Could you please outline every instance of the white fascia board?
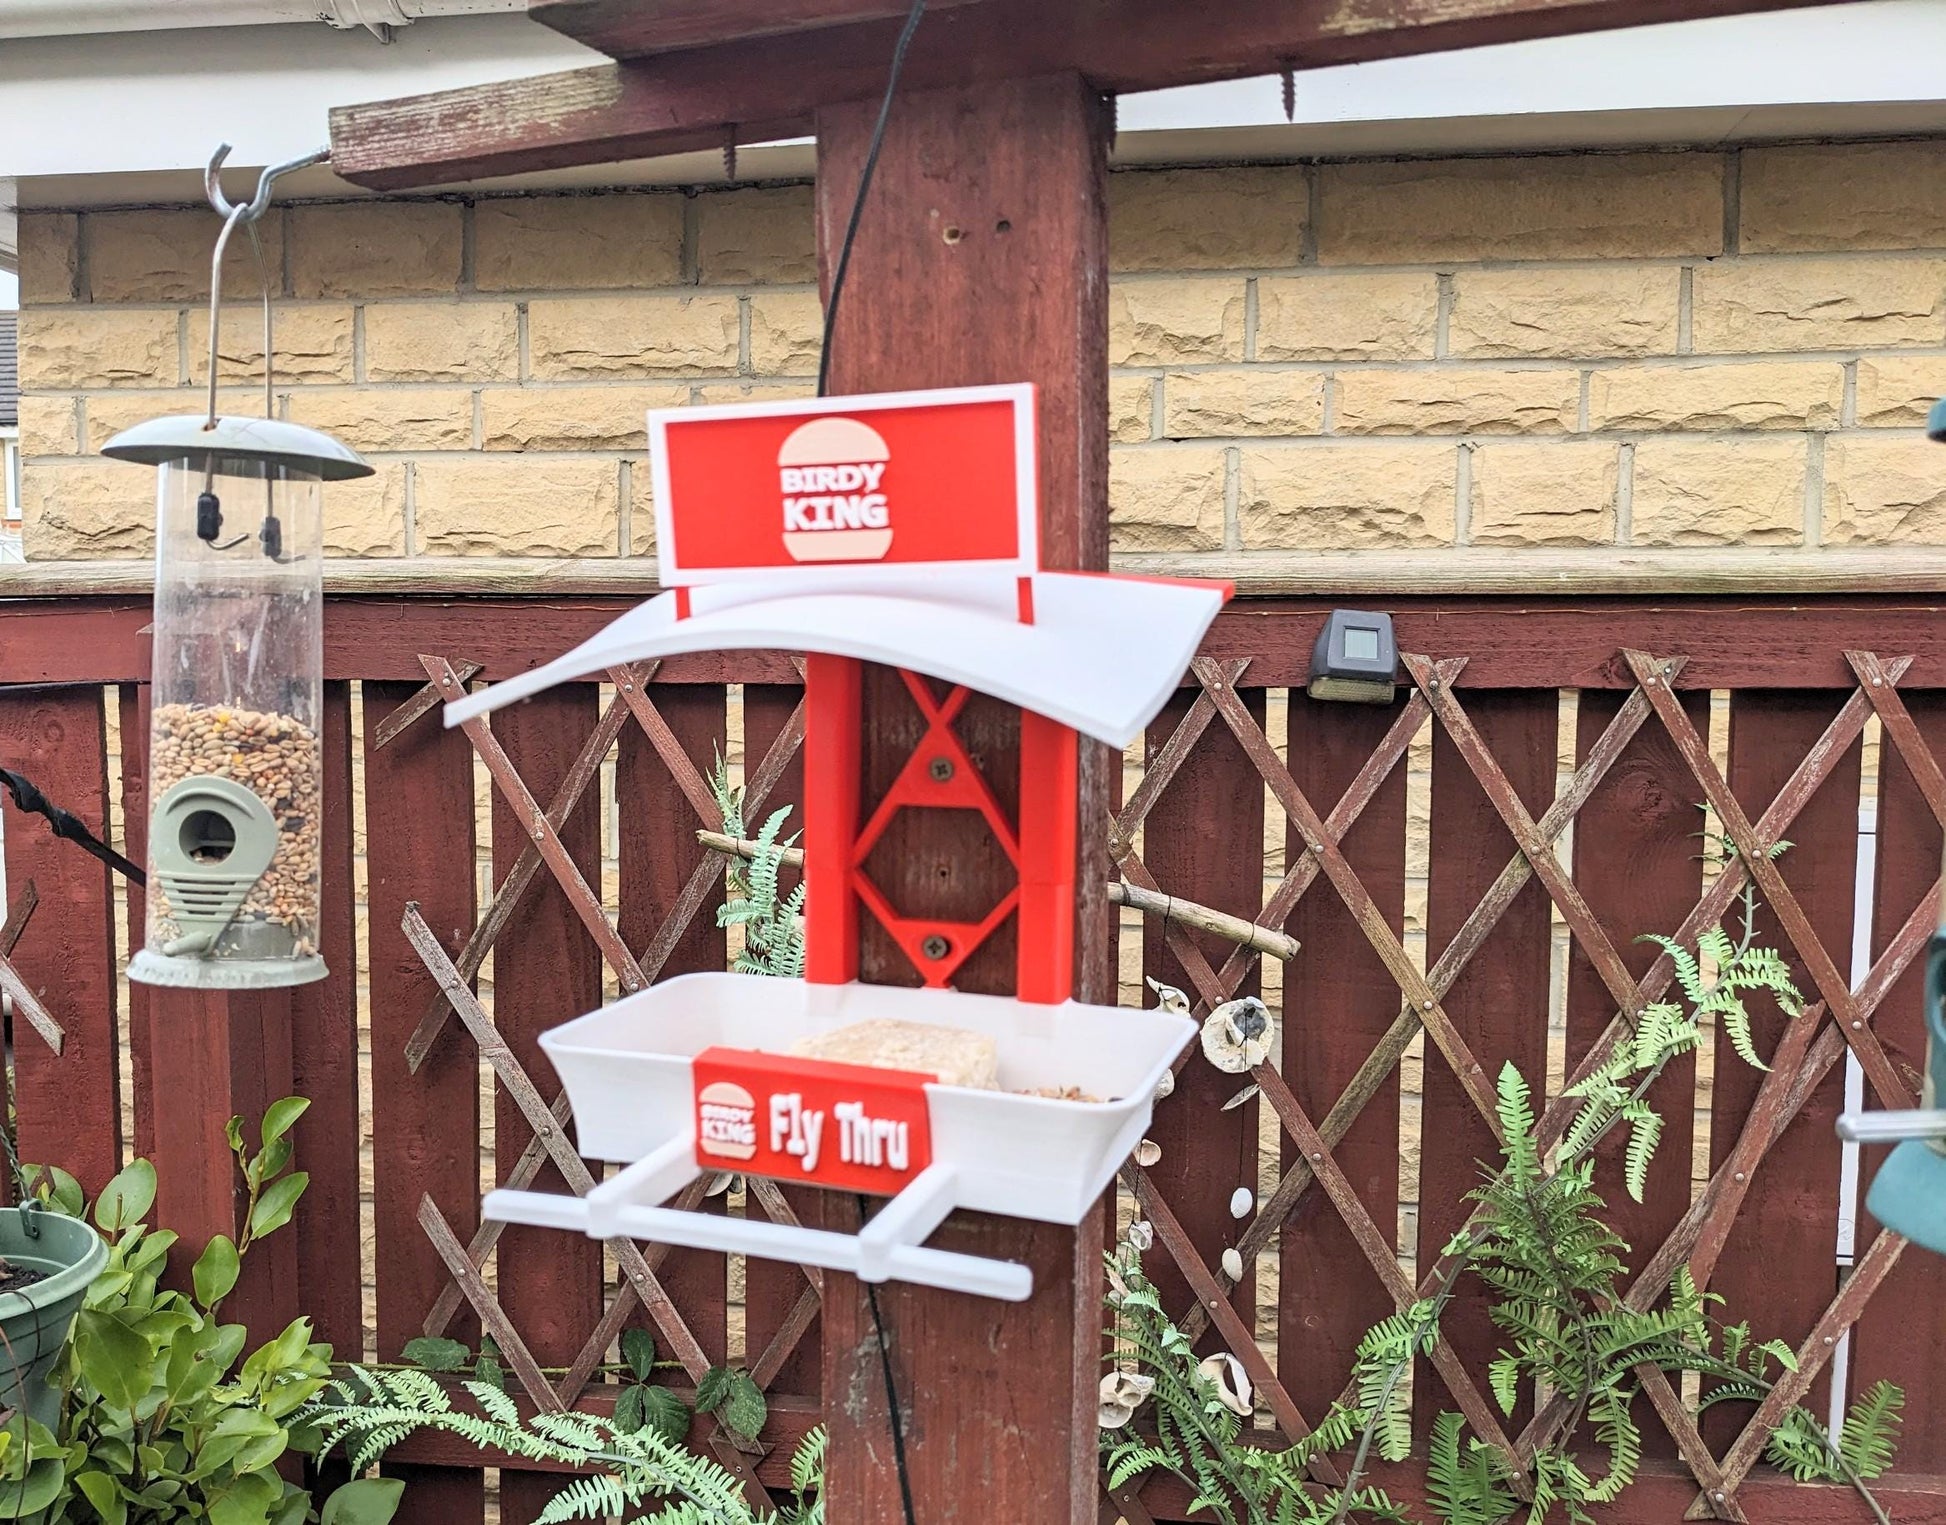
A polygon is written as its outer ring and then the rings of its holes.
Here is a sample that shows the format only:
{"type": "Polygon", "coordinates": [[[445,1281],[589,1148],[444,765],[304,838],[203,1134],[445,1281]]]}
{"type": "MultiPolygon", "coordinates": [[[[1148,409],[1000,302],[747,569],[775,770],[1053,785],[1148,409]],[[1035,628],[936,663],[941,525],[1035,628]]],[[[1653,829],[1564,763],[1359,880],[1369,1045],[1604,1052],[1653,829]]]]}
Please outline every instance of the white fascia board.
{"type": "MultiPolygon", "coordinates": [[[[1849,4],[1693,21],[1307,71],[1296,75],[1296,121],[1286,124],[1276,77],[1131,95],[1120,102],[1118,163],[1151,163],[1705,143],[1823,135],[1888,135],[1946,131],[1946,0],[1862,0],[1849,4]]],[[[324,143],[330,106],[522,77],[599,62],[599,55],[518,16],[486,16],[417,22],[386,47],[366,35],[312,24],[13,41],[0,51],[0,181],[15,179],[20,205],[84,205],[198,199],[200,167],[219,140],[236,144],[237,189],[247,189],[245,168],[301,155],[324,143]]],[[[721,181],[718,155],[692,154],[500,180],[491,189],[721,181]]],[[[809,175],[815,159],[808,139],[744,150],[739,169],[745,179],[809,175]]],[[[325,170],[280,185],[284,197],[356,193],[325,170]]]]}

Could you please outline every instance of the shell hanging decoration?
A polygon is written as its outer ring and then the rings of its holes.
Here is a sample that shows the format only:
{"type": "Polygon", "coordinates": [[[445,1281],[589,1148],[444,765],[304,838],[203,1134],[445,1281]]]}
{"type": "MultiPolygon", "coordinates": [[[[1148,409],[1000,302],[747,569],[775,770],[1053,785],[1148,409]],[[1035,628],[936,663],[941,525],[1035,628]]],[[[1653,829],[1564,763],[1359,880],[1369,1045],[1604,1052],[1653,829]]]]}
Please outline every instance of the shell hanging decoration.
{"type": "Polygon", "coordinates": [[[1131,1247],[1139,1253],[1145,1253],[1154,1246],[1154,1226],[1146,1220],[1136,1219],[1130,1223],[1126,1232],[1126,1238],[1131,1247]]]}
{"type": "Polygon", "coordinates": [[[1235,1356],[1226,1351],[1205,1358],[1199,1363],[1198,1372],[1215,1386],[1217,1397],[1227,1410],[1246,1419],[1254,1412],[1252,1388],[1242,1364],[1235,1356]]]}
{"type": "Polygon", "coordinates": [[[1213,1066],[1224,1073],[1243,1074],[1265,1061],[1270,1053],[1275,1034],[1275,1023],[1263,1002],[1255,997],[1246,996],[1224,1003],[1213,1010],[1203,1024],[1201,1038],[1203,1053],[1213,1066]]]}
{"type": "Polygon", "coordinates": [[[1139,1373],[1117,1370],[1106,1375],[1100,1380],[1098,1422],[1102,1429],[1118,1429],[1126,1425],[1150,1395],[1154,1386],[1154,1378],[1139,1373]]]}
{"type": "Polygon", "coordinates": [[[1241,1253],[1235,1246],[1224,1248],[1221,1257],[1221,1264],[1223,1272],[1233,1284],[1240,1283],[1244,1277],[1245,1267],[1241,1253]]]}
{"type": "Polygon", "coordinates": [[[1239,1186],[1230,1199],[1230,1212],[1233,1219],[1240,1220],[1250,1215],[1256,1204],[1255,1195],[1248,1186],[1239,1186]]]}
{"type": "MultiPolygon", "coordinates": [[[[1146,983],[1158,998],[1158,1009],[1172,1015],[1191,1016],[1192,1008],[1187,996],[1180,989],[1160,982],[1151,977],[1146,979],[1146,983]]],[[[1154,1100],[1159,1101],[1173,1094],[1176,1083],[1175,1071],[1171,1068],[1164,1070],[1154,1092],[1154,1100]]]]}
{"type": "Polygon", "coordinates": [[[1143,1139],[1134,1152],[1134,1158],[1137,1165],[1145,1169],[1152,1167],[1160,1160],[1162,1153],[1160,1146],[1150,1139],[1143,1139]]]}

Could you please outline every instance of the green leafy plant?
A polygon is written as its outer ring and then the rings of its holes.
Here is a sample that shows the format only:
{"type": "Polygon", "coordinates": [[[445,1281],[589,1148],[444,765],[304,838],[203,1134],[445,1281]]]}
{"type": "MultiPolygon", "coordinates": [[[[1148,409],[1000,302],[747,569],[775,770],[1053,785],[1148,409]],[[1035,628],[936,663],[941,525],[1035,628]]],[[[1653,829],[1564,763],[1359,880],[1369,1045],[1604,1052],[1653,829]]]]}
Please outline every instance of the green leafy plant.
{"type": "MultiPolygon", "coordinates": [[[[754,838],[755,853],[747,863],[733,856],[726,870],[726,901],[717,910],[718,927],[741,927],[745,944],[733,964],[736,972],[801,979],[804,967],[804,887],[801,883],[787,895],[779,894],[783,852],[797,841],[796,835],[779,840],[791,807],[785,806],[771,813],[754,838]]],[[[723,831],[735,841],[746,838],[744,789],[730,782],[727,763],[718,757],[710,779],[711,791],[724,821],[723,831]]]]}
{"type": "MultiPolygon", "coordinates": [[[[1315,1496],[1306,1486],[1306,1470],[1314,1458],[1347,1445],[1360,1421],[1356,1411],[1335,1405],[1308,1438],[1281,1451],[1242,1444],[1242,1419],[1217,1382],[1204,1371],[1188,1339],[1167,1315],[1142,1270],[1139,1251],[1125,1239],[1108,1257],[1114,1332],[1111,1373],[1135,1368],[1152,1383],[1153,1435],[1109,1427],[1102,1432],[1103,1459],[1110,1486],[1118,1489],[1148,1473],[1160,1471],[1180,1479],[1193,1493],[1188,1513],[1235,1525],[1325,1525],[1332,1517],[1333,1502],[1315,1496]]],[[[1356,1506],[1371,1520],[1406,1521],[1406,1516],[1377,1488],[1360,1490],[1356,1506]]]]}
{"type": "Polygon", "coordinates": [[[383,1370],[352,1366],[305,1407],[303,1417],[319,1435],[324,1453],[342,1447],[355,1473],[375,1464],[386,1450],[414,1432],[430,1429],[453,1435],[477,1447],[588,1472],[567,1485],[538,1515],[539,1525],[631,1515],[647,1506],[661,1506],[645,1517],[656,1525],[822,1525],[822,1431],[808,1436],[792,1460],[793,1501],[780,1515],[756,1514],[745,1504],[737,1480],[719,1464],[682,1448],[653,1425],[625,1430],[619,1423],[593,1415],[544,1413],[523,1417],[515,1400],[502,1390],[474,1380],[460,1384],[478,1412],[462,1408],[436,1375],[414,1369],[383,1370]]]}
{"type": "MultiPolygon", "coordinates": [[[[237,1239],[213,1238],[193,1267],[189,1294],[161,1286],[177,1236],[145,1222],[156,1196],[157,1173],[146,1159],[130,1163],[97,1196],[91,1215],[109,1243],[108,1264],[90,1287],[54,1376],[62,1397],[58,1434],[12,1419],[0,1463],[0,1518],[149,1525],[195,1520],[217,1525],[297,1525],[315,1518],[310,1494],[280,1475],[279,1460],[315,1444],[296,1416],[330,1377],[330,1346],[312,1341],[310,1322],[302,1317],[246,1357],[244,1326],[220,1322],[220,1311],[253,1245],[288,1224],[309,1179],[293,1169],[290,1131],[309,1103],[289,1097],[266,1110],[254,1150],[246,1144],[240,1118],[227,1131],[245,1193],[244,1229],[237,1239]]],[[[401,1483],[362,1478],[337,1489],[323,1507],[324,1525],[385,1525],[397,1508],[401,1483]]],[[[23,1172],[49,1206],[79,1214],[80,1190],[65,1173],[29,1167],[23,1172]]]]}
{"type": "MultiPolygon", "coordinates": [[[[1508,1413],[1529,1390],[1544,1394],[1546,1422],[1521,1472],[1501,1449],[1469,1434],[1461,1414],[1438,1415],[1427,1441],[1428,1500],[1445,1525],[1493,1525],[1523,1512],[1533,1525],[1557,1515],[1584,1523],[1591,1507],[1616,1500],[1637,1473],[1642,1441],[1631,1413],[1643,1369],[1700,1373],[1703,1405],[1760,1400],[1773,1388],[1768,1363],[1793,1364],[1791,1349],[1776,1340],[1753,1344],[1745,1324],[1719,1330],[1684,1267],[1655,1306],[1638,1311],[1622,1297],[1625,1246],[1603,1220],[1606,1204],[1595,1183],[1595,1151],[1613,1132],[1626,1130],[1622,1185],[1641,1201],[1663,1128],[1647,1094],[1672,1060],[1696,1048],[1713,1022],[1745,1061],[1763,1067],[1751,1034],[1750,1000],[1766,998],[1789,1019],[1804,1008],[1782,956],[1757,942],[1755,890],[1745,884],[1740,937],[1712,927],[1691,950],[1666,937],[1649,937],[1671,960],[1682,999],[1650,1004],[1596,1070],[1566,1093],[1580,1103],[1551,1159],[1543,1149],[1527,1083],[1512,1065],[1504,1067],[1495,1091],[1504,1157],[1470,1196],[1477,1211],[1444,1248],[1433,1294],[1367,1330],[1357,1349],[1348,1407],[1335,1406],[1305,1446],[1274,1454],[1244,1442],[1237,1417],[1210,1406],[1216,1391],[1122,1249],[1110,1264],[1118,1362],[1154,1384],[1154,1436],[1103,1432],[1104,1457],[1113,1487],[1158,1470],[1180,1477],[1196,1494],[1195,1506],[1232,1525],[1286,1525],[1404,1518],[1387,1497],[1365,1484],[1371,1459],[1405,1460],[1414,1442],[1405,1376],[1437,1341],[1440,1318],[1464,1275],[1473,1275],[1494,1294],[1491,1316],[1508,1341],[1487,1372],[1496,1401],[1508,1413]],[[1301,1476],[1318,1452],[1349,1446],[1354,1450],[1343,1484],[1325,1495],[1301,1476]],[[1586,1470],[1578,1446],[1590,1430],[1604,1463],[1586,1470]]],[[[1885,1518],[1865,1484],[1891,1464],[1903,1398],[1896,1386],[1881,1382],[1857,1401],[1835,1442],[1806,1408],[1792,1408],[1769,1440],[1768,1459],[1800,1480],[1849,1481],[1881,1520],[1885,1518]]],[[[1734,845],[1712,838],[1714,857],[1734,856],[1734,845]]]]}

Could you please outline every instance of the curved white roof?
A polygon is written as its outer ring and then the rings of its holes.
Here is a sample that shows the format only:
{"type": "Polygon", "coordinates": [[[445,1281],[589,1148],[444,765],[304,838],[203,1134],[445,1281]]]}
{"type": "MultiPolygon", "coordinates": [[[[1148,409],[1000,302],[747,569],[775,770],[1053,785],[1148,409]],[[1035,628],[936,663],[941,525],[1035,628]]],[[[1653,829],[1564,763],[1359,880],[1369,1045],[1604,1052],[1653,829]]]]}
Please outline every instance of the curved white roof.
{"type": "Polygon", "coordinates": [[[1048,572],[1032,576],[1034,623],[1019,622],[1014,580],[938,577],[913,590],[818,591],[779,596],[775,586],[692,588],[690,617],[676,618],[677,593],[669,591],[635,608],[563,657],[446,706],[449,728],[555,685],[625,663],[697,651],[759,649],[830,653],[901,667],[1007,699],[1119,748],[1136,738],[1174,691],[1227,593],[1223,585],[1048,572]]]}

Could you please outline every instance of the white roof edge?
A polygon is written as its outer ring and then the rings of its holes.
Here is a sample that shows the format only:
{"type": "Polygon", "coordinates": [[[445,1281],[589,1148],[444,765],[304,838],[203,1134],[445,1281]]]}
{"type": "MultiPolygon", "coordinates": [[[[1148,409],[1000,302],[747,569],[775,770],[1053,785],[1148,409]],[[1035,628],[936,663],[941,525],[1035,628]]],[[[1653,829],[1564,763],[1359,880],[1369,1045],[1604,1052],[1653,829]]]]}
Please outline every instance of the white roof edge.
{"type": "MultiPolygon", "coordinates": [[[[1272,77],[1132,95],[1121,101],[1118,161],[1126,164],[1720,143],[1794,137],[1938,132],[1946,121],[1946,5],[1937,0],[1860,0],[1847,4],[1697,20],[1305,71],[1297,77],[1295,122],[1283,120],[1280,82],[1272,77]]],[[[0,177],[16,178],[23,206],[82,205],[200,199],[200,167],[219,138],[236,142],[238,170],[308,152],[323,140],[330,106],[531,75],[600,61],[600,56],[516,15],[488,15],[418,21],[385,48],[365,34],[315,26],[253,26],[10,41],[0,52],[0,177]]],[[[721,157],[711,152],[481,183],[480,190],[721,183],[721,157]]],[[[743,178],[805,178],[815,167],[811,145],[801,142],[747,148],[740,157],[743,178]]],[[[323,170],[279,188],[287,196],[363,194],[323,170]]]]}
{"type": "Polygon", "coordinates": [[[1025,625],[1012,616],[1013,580],[992,601],[950,601],[886,592],[801,592],[779,597],[754,597],[748,588],[691,589],[693,615],[679,619],[674,590],[639,605],[560,658],[446,705],[445,725],[455,727],[557,685],[648,658],[718,650],[813,651],[902,667],[1019,704],[1118,748],[1130,744],[1173,694],[1223,601],[1222,586],[1043,572],[1033,576],[1035,623],[1025,625]]]}

